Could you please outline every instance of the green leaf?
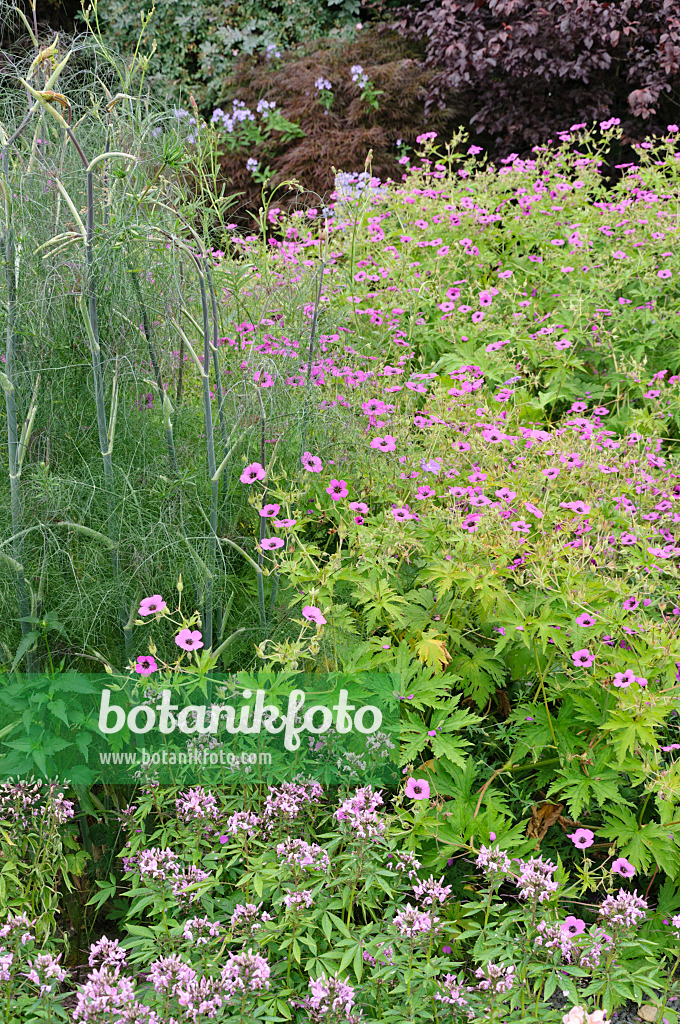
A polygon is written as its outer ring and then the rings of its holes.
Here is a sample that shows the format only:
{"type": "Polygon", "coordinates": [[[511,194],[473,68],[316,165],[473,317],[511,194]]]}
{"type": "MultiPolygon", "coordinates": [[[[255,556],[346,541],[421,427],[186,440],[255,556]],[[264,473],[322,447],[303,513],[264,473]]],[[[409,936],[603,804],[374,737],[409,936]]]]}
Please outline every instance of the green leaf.
{"type": "Polygon", "coordinates": [[[20,642],[13,662],[10,670],[12,673],[27,652],[41,635],[39,631],[31,631],[24,635],[20,642]]]}

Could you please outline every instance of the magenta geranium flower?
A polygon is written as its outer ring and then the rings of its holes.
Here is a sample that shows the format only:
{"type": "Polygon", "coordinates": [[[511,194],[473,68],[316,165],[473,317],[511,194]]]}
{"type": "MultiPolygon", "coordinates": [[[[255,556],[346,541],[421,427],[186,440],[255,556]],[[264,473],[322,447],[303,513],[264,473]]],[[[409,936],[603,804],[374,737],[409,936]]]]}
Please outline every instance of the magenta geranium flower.
{"type": "Polygon", "coordinates": [[[179,631],[175,639],[175,643],[184,650],[189,651],[200,649],[204,646],[201,632],[197,630],[192,631],[186,628],[179,631]]]}
{"type": "Polygon", "coordinates": [[[275,550],[280,548],[284,546],[284,539],[273,537],[275,538],[263,538],[260,545],[263,550],[275,550]]]}
{"type": "Polygon", "coordinates": [[[349,493],[346,482],[343,480],[331,479],[329,487],[326,488],[326,493],[328,493],[333,501],[336,501],[346,497],[349,493]]]}
{"type": "Polygon", "coordinates": [[[596,621],[595,617],[585,612],[579,616],[575,619],[576,624],[582,628],[589,628],[595,625],[596,621]]]}
{"type": "Polygon", "coordinates": [[[383,437],[374,437],[370,443],[370,447],[384,452],[390,452],[396,450],[396,441],[394,437],[388,434],[383,437]]]}
{"type": "Polygon", "coordinates": [[[272,520],[272,525],[276,528],[282,528],[289,529],[296,525],[296,520],[287,518],[285,519],[278,519],[272,520]]]}
{"type": "Polygon", "coordinates": [[[142,599],[138,612],[139,615],[146,616],[162,612],[167,610],[167,604],[160,595],[153,595],[153,596],[142,599]]]}
{"type": "Polygon", "coordinates": [[[305,619],[318,625],[322,625],[327,623],[326,619],[319,608],[314,606],[305,606],[302,610],[302,614],[305,619]]]}
{"type": "Polygon", "coordinates": [[[256,462],[246,466],[240,477],[241,482],[245,484],[251,484],[258,480],[264,479],[266,474],[264,469],[260,463],[256,462]]]}
{"type": "Polygon", "coordinates": [[[280,505],[276,504],[267,504],[261,509],[259,513],[261,517],[270,517],[278,515],[280,509],[280,505]]]}
{"type": "Polygon", "coordinates": [[[624,672],[617,672],[614,676],[612,681],[614,686],[620,688],[626,688],[636,681],[635,675],[631,669],[628,669],[624,672]]]}
{"type": "Polygon", "coordinates": [[[633,610],[639,606],[639,600],[634,594],[623,601],[623,608],[626,610],[633,610]]]}
{"type": "Polygon", "coordinates": [[[592,666],[595,660],[594,655],[587,649],[582,649],[572,654],[572,661],[576,667],[581,667],[588,668],[592,666]]]}
{"type": "Polygon", "coordinates": [[[570,838],[575,846],[580,849],[585,849],[593,845],[594,838],[594,834],[591,830],[581,828],[576,830],[574,834],[568,834],[568,838],[570,838]]]}
{"type": "Polygon", "coordinates": [[[317,473],[323,471],[323,465],[322,460],[318,457],[313,455],[309,452],[304,452],[301,458],[301,462],[304,469],[309,472],[317,473]]]}
{"type": "Polygon", "coordinates": [[[409,799],[422,800],[429,799],[430,795],[430,787],[427,781],[411,777],[406,781],[405,794],[409,799]]]}
{"type": "Polygon", "coordinates": [[[579,935],[586,931],[586,922],[573,916],[567,916],[561,926],[561,930],[571,935],[579,935]]]}
{"type": "Polygon", "coordinates": [[[357,501],[349,503],[350,509],[364,515],[369,512],[369,508],[364,502],[357,501]]]}
{"type": "Polygon", "coordinates": [[[147,676],[158,670],[158,666],[155,660],[152,656],[138,656],[135,666],[135,672],[143,676],[147,676]]]}
{"type": "Polygon", "coordinates": [[[616,873],[626,878],[631,878],[635,875],[636,870],[632,864],[624,858],[619,858],[612,863],[612,872],[616,873]]]}

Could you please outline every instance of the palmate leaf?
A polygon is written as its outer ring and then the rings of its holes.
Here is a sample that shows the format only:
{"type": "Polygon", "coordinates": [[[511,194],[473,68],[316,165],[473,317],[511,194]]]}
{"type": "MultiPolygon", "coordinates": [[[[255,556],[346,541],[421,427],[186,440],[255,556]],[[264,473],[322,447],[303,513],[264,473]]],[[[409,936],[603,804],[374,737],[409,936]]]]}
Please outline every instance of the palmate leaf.
{"type": "Polygon", "coordinates": [[[441,634],[435,627],[425,632],[415,644],[415,651],[421,663],[434,668],[436,673],[441,673],[451,660],[451,656],[445,646],[446,636],[441,634]]]}
{"type": "Polygon", "coordinates": [[[632,806],[622,797],[618,785],[621,775],[606,765],[607,753],[605,752],[596,758],[595,763],[589,766],[587,775],[575,757],[567,767],[557,771],[555,780],[549,789],[547,795],[558,795],[566,801],[571,815],[578,820],[583,812],[589,808],[594,799],[601,807],[611,803],[626,806],[632,806]]]}
{"type": "Polygon", "coordinates": [[[505,670],[502,661],[494,656],[494,652],[489,648],[477,647],[474,654],[470,657],[460,652],[452,658],[450,668],[459,676],[464,694],[474,700],[478,707],[483,708],[496,688],[503,683],[505,670]]]}
{"type": "Polygon", "coordinates": [[[670,877],[675,878],[680,870],[680,853],[667,828],[662,826],[657,822],[649,822],[640,827],[632,812],[624,808],[617,808],[605,816],[607,824],[599,830],[600,834],[616,844],[621,855],[629,859],[637,869],[645,874],[653,863],[670,877]]]}

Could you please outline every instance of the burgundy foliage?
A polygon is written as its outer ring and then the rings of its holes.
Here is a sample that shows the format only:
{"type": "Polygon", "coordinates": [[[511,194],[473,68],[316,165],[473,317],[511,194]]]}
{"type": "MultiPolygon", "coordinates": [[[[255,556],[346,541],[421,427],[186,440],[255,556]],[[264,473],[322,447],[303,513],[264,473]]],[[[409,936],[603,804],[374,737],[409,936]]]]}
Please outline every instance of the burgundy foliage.
{"type": "Polygon", "coordinates": [[[678,121],[680,74],[680,0],[617,0],[607,3],[588,0],[424,0],[418,5],[398,10],[396,28],[406,37],[425,41],[427,49],[427,65],[437,71],[429,89],[428,106],[437,107],[453,92],[470,102],[472,126],[504,147],[523,148],[540,142],[575,123],[616,116],[622,119],[624,134],[633,139],[666,127],[668,120],[678,121]]]}

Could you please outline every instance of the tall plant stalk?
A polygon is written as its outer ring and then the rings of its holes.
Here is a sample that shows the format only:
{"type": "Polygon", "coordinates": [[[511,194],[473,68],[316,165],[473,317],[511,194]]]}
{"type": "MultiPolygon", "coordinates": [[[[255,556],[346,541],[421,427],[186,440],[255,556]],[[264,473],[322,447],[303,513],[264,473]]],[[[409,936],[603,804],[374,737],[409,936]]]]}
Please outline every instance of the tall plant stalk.
{"type": "Polygon", "coordinates": [[[172,408],[163,385],[159,363],[152,336],[151,328],[138,277],[134,269],[130,268],[130,272],[141,313],[145,336],[159,394],[159,401],[163,404],[164,424],[169,463],[171,475],[176,476],[178,472],[171,417],[172,408]]]}
{"type": "MultiPolygon", "coordinates": [[[[14,558],[17,565],[15,569],[15,586],[23,636],[30,632],[31,626],[26,620],[31,612],[23,561],[23,517],[21,491],[21,476],[14,368],[18,270],[13,225],[12,191],[9,179],[9,162],[10,148],[18,133],[9,139],[5,135],[2,158],[4,205],[4,247],[8,313],[7,318],[5,369],[2,379],[5,395],[7,425],[10,495],[14,558]]],[[[35,659],[32,651],[27,651],[27,669],[29,673],[35,671],[35,659]]]]}

